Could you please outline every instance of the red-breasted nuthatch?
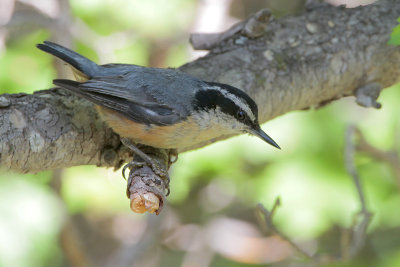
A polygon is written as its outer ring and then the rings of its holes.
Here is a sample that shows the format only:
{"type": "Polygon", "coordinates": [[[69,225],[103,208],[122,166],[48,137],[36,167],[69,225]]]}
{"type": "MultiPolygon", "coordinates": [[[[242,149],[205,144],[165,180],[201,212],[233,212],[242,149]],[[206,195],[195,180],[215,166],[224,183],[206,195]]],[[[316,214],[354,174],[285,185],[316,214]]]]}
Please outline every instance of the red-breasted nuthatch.
{"type": "Polygon", "coordinates": [[[54,84],[71,91],[94,103],[102,119],[117,133],[138,143],[158,148],[183,150],[222,136],[243,133],[249,133],[257,136],[273,146],[279,148],[276,142],[271,138],[260,128],[258,120],[258,109],[256,103],[243,91],[230,85],[200,80],[178,70],[170,69],[151,68],[127,64],[113,64],[99,65],[79,54],[55,43],[45,41],[44,44],[37,44],[38,48],[59,58],[71,65],[77,81],[58,79],[54,80],[54,84]]]}

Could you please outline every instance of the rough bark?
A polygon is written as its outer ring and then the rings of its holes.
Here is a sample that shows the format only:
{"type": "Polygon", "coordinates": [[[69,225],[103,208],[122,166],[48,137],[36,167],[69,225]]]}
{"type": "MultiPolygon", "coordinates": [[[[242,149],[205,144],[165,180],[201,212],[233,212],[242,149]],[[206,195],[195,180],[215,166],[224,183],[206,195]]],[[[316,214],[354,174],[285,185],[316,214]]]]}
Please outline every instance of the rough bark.
{"type": "Polygon", "coordinates": [[[119,137],[99,119],[91,103],[82,100],[61,89],[53,89],[51,90],[39,91],[31,95],[22,94],[6,95],[0,96],[0,157],[1,167],[21,172],[37,172],[43,170],[80,165],[114,166],[119,167],[127,157],[131,155],[127,148],[121,146],[119,137]]]}
{"type": "MultiPolygon", "coordinates": [[[[259,106],[260,121],[264,122],[272,118],[290,111],[317,107],[344,96],[358,94],[358,102],[377,106],[372,96],[379,91],[379,85],[386,87],[400,81],[400,48],[386,45],[400,11],[400,4],[393,0],[383,0],[373,5],[351,9],[347,9],[325,5],[316,5],[298,17],[288,17],[270,21],[261,36],[255,37],[243,30],[234,31],[231,35],[225,35],[207,56],[182,66],[181,70],[206,80],[227,83],[241,88],[254,98],[259,106]]],[[[97,116],[91,104],[59,89],[52,89],[29,95],[0,95],[0,167],[22,172],[29,172],[88,164],[118,167],[131,156],[131,153],[121,146],[119,139],[97,116]]]]}

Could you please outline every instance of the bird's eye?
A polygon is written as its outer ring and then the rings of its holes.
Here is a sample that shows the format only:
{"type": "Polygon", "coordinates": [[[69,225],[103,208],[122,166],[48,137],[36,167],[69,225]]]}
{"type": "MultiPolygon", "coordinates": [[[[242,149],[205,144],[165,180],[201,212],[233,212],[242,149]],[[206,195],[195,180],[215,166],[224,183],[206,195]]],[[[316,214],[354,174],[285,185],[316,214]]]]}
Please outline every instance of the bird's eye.
{"type": "Polygon", "coordinates": [[[239,121],[243,121],[245,118],[245,113],[241,110],[238,111],[236,116],[239,121]]]}

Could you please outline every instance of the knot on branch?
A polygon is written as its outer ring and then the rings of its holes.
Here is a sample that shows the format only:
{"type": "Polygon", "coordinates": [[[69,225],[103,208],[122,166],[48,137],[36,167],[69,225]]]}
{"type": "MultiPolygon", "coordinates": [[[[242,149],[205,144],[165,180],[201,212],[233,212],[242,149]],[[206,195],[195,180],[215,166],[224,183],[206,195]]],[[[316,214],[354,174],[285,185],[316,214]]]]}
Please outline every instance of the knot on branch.
{"type": "Polygon", "coordinates": [[[255,13],[245,20],[234,25],[226,31],[222,33],[199,33],[191,34],[190,38],[190,42],[195,50],[211,50],[219,46],[223,42],[238,34],[237,39],[235,39],[235,43],[241,43],[248,38],[256,38],[262,36],[267,30],[267,26],[272,16],[270,9],[262,9],[255,13]]]}
{"type": "Polygon", "coordinates": [[[369,83],[359,88],[355,91],[356,101],[358,105],[365,107],[373,107],[377,109],[381,108],[381,104],[375,100],[379,99],[378,98],[380,94],[382,87],[379,83],[369,83]]]}

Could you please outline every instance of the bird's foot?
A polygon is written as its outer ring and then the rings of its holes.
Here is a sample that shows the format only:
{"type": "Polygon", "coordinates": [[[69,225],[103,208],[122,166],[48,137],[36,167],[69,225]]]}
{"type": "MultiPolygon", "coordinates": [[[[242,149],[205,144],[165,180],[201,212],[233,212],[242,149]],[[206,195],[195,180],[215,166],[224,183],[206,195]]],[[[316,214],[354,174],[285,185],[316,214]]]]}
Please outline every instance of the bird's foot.
{"type": "Polygon", "coordinates": [[[126,146],[131,149],[134,153],[144,160],[144,162],[138,162],[132,161],[123,167],[123,175],[125,179],[125,171],[128,167],[132,171],[133,168],[143,167],[144,165],[148,165],[153,171],[156,175],[160,177],[164,180],[166,181],[166,186],[168,189],[170,180],[167,170],[166,170],[160,166],[160,164],[146,154],[141,150],[134,145],[129,139],[125,138],[121,138],[121,142],[126,146]]]}

